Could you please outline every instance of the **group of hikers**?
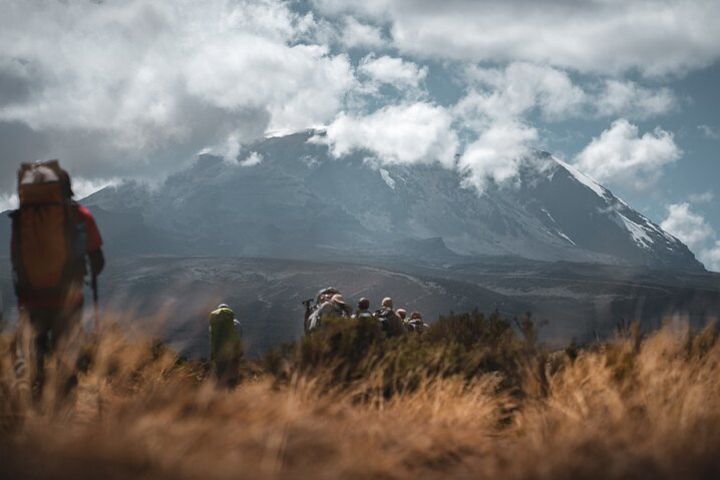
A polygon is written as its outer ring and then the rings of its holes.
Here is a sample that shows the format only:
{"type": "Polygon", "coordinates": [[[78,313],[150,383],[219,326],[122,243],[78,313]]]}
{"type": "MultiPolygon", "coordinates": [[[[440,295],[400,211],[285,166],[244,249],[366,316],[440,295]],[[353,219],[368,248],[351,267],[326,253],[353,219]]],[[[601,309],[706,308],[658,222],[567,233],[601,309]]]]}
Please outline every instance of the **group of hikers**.
{"type": "Polygon", "coordinates": [[[389,336],[394,336],[409,332],[423,333],[427,326],[423,321],[422,316],[419,312],[415,311],[408,316],[407,310],[403,308],[394,309],[392,298],[388,297],[383,298],[379,309],[371,313],[369,299],[364,297],[359,299],[355,312],[346,302],[340,291],[333,287],[329,287],[319,291],[315,298],[302,302],[305,307],[305,333],[310,333],[320,328],[329,319],[334,318],[341,319],[346,318],[373,319],[377,321],[385,333],[389,336]]]}
{"type": "MultiPolygon", "coordinates": [[[[19,207],[10,214],[12,223],[11,244],[11,262],[21,326],[29,325],[31,333],[30,347],[33,351],[33,392],[40,394],[44,383],[46,358],[64,345],[72,343],[82,331],[82,324],[84,300],[83,290],[86,279],[93,290],[95,331],[98,327],[97,277],[105,267],[102,237],[93,216],[89,210],[74,200],[71,178],[56,160],[22,164],[18,172],[17,182],[19,207]]],[[[394,309],[392,298],[383,298],[379,310],[371,313],[369,300],[361,297],[354,311],[345,301],[340,291],[331,287],[321,290],[314,298],[305,302],[305,333],[309,334],[321,328],[331,318],[364,318],[376,320],[389,337],[409,332],[423,332],[427,327],[418,311],[408,315],[405,309],[394,309]]],[[[242,331],[233,311],[225,304],[221,304],[209,316],[210,363],[220,379],[237,370],[242,353],[242,331]]]]}
{"type": "MultiPolygon", "coordinates": [[[[382,300],[380,308],[372,313],[370,309],[370,301],[366,298],[360,298],[355,309],[348,305],[340,291],[333,287],[321,289],[314,298],[302,302],[305,307],[304,327],[306,336],[318,330],[331,320],[354,319],[366,319],[370,321],[376,321],[388,337],[398,336],[409,332],[422,333],[428,328],[419,312],[412,312],[408,317],[407,310],[402,308],[394,309],[392,298],[386,297],[382,300]]],[[[209,320],[210,354],[211,365],[216,376],[223,383],[232,385],[236,382],[238,370],[243,353],[242,328],[232,309],[228,305],[223,303],[210,313],[209,320]]]]}

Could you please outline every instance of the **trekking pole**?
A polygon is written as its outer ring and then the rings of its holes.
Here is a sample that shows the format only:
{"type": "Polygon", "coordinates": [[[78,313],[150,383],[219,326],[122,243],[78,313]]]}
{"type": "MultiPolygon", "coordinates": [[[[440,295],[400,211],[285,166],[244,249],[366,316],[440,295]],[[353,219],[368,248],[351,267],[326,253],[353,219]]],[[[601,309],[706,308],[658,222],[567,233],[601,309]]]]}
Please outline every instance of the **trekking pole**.
{"type": "Polygon", "coordinates": [[[99,333],[99,321],[100,323],[99,314],[98,287],[97,280],[97,275],[93,274],[91,284],[93,294],[94,312],[94,327],[95,333],[99,333]]]}

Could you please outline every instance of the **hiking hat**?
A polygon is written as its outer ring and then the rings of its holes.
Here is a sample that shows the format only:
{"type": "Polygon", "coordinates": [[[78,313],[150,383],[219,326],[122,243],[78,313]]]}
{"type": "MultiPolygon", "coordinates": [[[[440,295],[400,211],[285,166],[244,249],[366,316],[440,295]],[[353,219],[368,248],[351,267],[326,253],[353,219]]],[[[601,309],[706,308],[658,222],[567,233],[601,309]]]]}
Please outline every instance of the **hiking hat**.
{"type": "Polygon", "coordinates": [[[396,314],[402,319],[406,318],[407,314],[407,312],[405,309],[401,308],[396,311],[396,314]]]}
{"type": "Polygon", "coordinates": [[[382,301],[381,305],[383,306],[381,307],[392,308],[393,308],[393,302],[392,298],[388,297],[385,297],[382,301]]]}
{"type": "Polygon", "coordinates": [[[224,309],[222,308],[230,309],[229,305],[225,304],[226,303],[222,303],[218,305],[217,309],[224,309]]]}
{"type": "Polygon", "coordinates": [[[344,305],[346,304],[344,298],[341,294],[336,294],[332,296],[331,301],[336,304],[344,305]]]}

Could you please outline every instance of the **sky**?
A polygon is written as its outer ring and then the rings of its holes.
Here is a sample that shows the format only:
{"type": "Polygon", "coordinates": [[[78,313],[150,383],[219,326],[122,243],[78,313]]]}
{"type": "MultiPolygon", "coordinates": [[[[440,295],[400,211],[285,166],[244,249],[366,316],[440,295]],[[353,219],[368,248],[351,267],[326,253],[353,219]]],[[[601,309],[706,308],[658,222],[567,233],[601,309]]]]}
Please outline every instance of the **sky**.
{"type": "Polygon", "coordinates": [[[233,159],[243,144],[272,134],[324,127],[331,152],[339,157],[360,149],[370,150],[382,163],[437,163],[463,172],[480,195],[488,181],[511,184],[521,157],[534,149],[546,150],[591,176],[686,243],[708,268],[720,269],[720,2],[716,0],[366,0],[362,2],[334,0],[285,1],[275,0],[0,0],[0,209],[13,205],[14,176],[19,162],[58,157],[71,172],[79,196],[128,177],[158,181],[192,161],[198,153],[207,151],[233,159]]]}

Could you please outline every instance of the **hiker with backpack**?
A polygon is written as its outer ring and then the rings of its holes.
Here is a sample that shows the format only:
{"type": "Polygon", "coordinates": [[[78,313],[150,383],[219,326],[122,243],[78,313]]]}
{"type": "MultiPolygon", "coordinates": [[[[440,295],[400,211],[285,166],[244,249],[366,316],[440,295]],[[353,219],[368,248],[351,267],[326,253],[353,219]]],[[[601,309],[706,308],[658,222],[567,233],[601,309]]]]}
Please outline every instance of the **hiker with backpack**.
{"type": "Polygon", "coordinates": [[[329,298],[331,299],[325,301],[310,315],[308,323],[308,333],[317,330],[331,318],[350,318],[352,313],[352,308],[348,305],[346,303],[343,296],[339,293],[336,293],[329,298]]]}
{"type": "Polygon", "coordinates": [[[381,327],[388,337],[398,336],[406,332],[405,328],[402,321],[393,308],[393,300],[389,297],[385,297],[382,301],[380,309],[375,312],[374,316],[381,326],[381,327]]]}
{"type": "MultiPolygon", "coordinates": [[[[35,353],[35,379],[32,385],[38,394],[44,380],[45,357],[55,351],[81,328],[84,299],[83,286],[85,277],[89,273],[97,306],[97,278],[105,264],[100,233],[91,212],[75,201],[70,178],[67,172],[61,168],[57,159],[29,164],[22,164],[18,172],[18,186],[19,208],[12,212],[11,257],[15,290],[20,314],[29,321],[32,330],[35,353]]],[[[96,308],[95,328],[98,321],[96,308]]]]}
{"type": "Polygon", "coordinates": [[[214,373],[219,381],[229,386],[233,386],[237,381],[239,366],[243,354],[242,337],[242,328],[233,311],[228,305],[223,303],[210,313],[209,320],[210,352],[211,365],[214,373]]]}
{"type": "Polygon", "coordinates": [[[304,319],[304,330],[305,334],[311,333],[310,332],[314,323],[317,323],[317,313],[321,306],[332,298],[333,295],[340,293],[340,291],[334,287],[327,287],[320,290],[314,298],[308,299],[302,302],[302,304],[305,308],[304,319]]]}
{"type": "Polygon", "coordinates": [[[417,333],[422,333],[426,331],[429,326],[423,321],[422,316],[419,312],[416,311],[411,314],[409,321],[406,324],[409,331],[417,333]]]}
{"type": "Polygon", "coordinates": [[[358,302],[356,313],[352,317],[352,319],[372,319],[373,317],[372,313],[369,311],[370,307],[370,302],[368,298],[362,297],[358,302]]]}

